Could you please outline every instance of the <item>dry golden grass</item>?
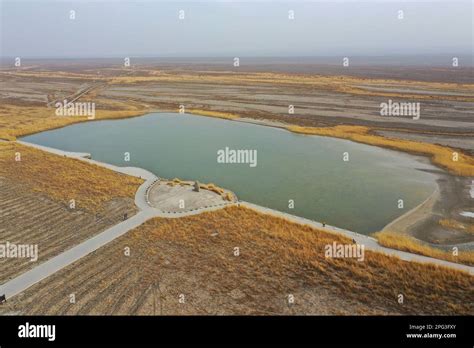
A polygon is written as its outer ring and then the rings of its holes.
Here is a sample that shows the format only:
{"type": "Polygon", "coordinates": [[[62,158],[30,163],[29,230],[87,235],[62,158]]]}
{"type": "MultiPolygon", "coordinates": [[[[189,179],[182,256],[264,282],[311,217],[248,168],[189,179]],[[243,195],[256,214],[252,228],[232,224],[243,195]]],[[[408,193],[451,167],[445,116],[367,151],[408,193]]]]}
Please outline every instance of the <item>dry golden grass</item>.
{"type": "Polygon", "coordinates": [[[376,135],[370,134],[370,128],[362,126],[346,126],[342,125],[333,127],[312,127],[288,126],[287,129],[293,132],[302,134],[328,136],[351,140],[358,142],[392,149],[402,151],[429,156],[433,163],[446,169],[452,173],[461,176],[474,176],[474,158],[470,156],[450,148],[438,145],[408,140],[393,138],[388,138],[376,135]],[[457,155],[457,161],[452,159],[456,159],[455,152],[457,155]]]}
{"type": "Polygon", "coordinates": [[[474,233],[474,224],[470,223],[470,224],[460,222],[455,220],[449,219],[440,219],[438,222],[440,225],[446,228],[451,229],[458,230],[470,233],[474,233]]]}
{"type": "Polygon", "coordinates": [[[352,243],[349,239],[245,208],[230,207],[221,210],[177,219],[152,219],[102,248],[26,291],[21,301],[14,298],[9,302],[10,310],[28,314],[136,314],[145,315],[162,314],[166,315],[201,314],[318,314],[365,315],[369,314],[466,315],[474,313],[474,278],[466,273],[433,265],[408,262],[382,254],[366,251],[364,261],[346,258],[335,259],[325,258],[325,245],[334,243],[352,243]],[[69,305],[68,296],[72,291],[78,295],[76,305],[69,305]],[[186,294],[186,304],[178,303],[178,294],[186,294]],[[123,249],[127,245],[132,252],[130,257],[124,257],[123,249]],[[288,305],[288,294],[295,295],[295,304],[288,305]],[[404,295],[404,304],[398,304],[398,294],[404,295]],[[234,256],[234,247],[240,247],[240,256],[234,256]]]}
{"type": "Polygon", "coordinates": [[[234,194],[230,192],[226,192],[223,196],[224,199],[228,201],[232,201],[235,200],[235,196],[234,194]]]}
{"type": "MultiPolygon", "coordinates": [[[[43,131],[63,127],[75,123],[91,121],[86,117],[65,117],[55,115],[55,108],[50,108],[38,106],[21,106],[4,104],[0,106],[0,139],[14,140],[18,137],[43,131]]],[[[97,109],[95,118],[96,120],[107,119],[116,119],[132,117],[142,115],[149,111],[136,105],[129,105],[125,103],[109,103],[102,103],[102,107],[108,108],[107,110],[103,109],[97,109]]]]}
{"type": "Polygon", "coordinates": [[[209,184],[199,184],[200,188],[219,194],[224,200],[231,201],[235,200],[236,198],[234,194],[212,183],[207,183],[209,184]]]}
{"type": "Polygon", "coordinates": [[[52,154],[13,142],[0,142],[0,176],[19,182],[26,186],[29,186],[31,190],[44,193],[54,200],[69,205],[69,200],[74,199],[77,207],[93,212],[102,210],[102,203],[115,198],[133,198],[143,180],[111,171],[107,169],[75,159],[68,158],[52,154]],[[16,152],[21,155],[21,161],[15,161],[16,152]]]}
{"type": "Polygon", "coordinates": [[[207,183],[209,184],[201,184],[200,187],[207,190],[214,192],[220,195],[223,195],[225,192],[225,190],[219,187],[212,183],[207,183]]]}
{"type": "Polygon", "coordinates": [[[50,77],[58,78],[76,80],[87,80],[98,81],[97,74],[92,74],[76,73],[60,71],[53,71],[55,72],[49,71],[16,70],[12,71],[1,71],[0,76],[11,77],[34,78],[52,78],[50,77]]]}
{"type": "MultiPolygon", "coordinates": [[[[361,303],[365,308],[357,308],[359,314],[373,313],[374,308],[385,310],[390,313],[437,314],[469,313],[473,311],[470,290],[473,285],[473,278],[465,273],[431,265],[405,262],[396,258],[368,251],[364,262],[359,262],[353,259],[327,259],[324,255],[324,247],[332,242],[351,243],[348,238],[317,230],[307,226],[296,224],[280,218],[258,213],[250,209],[231,207],[224,210],[199,215],[183,219],[155,219],[138,228],[133,236],[136,241],[146,235],[152,239],[197,252],[190,254],[194,261],[189,264],[207,265],[205,277],[206,281],[213,282],[223,289],[232,289],[231,284],[238,279],[245,281],[246,293],[265,294],[267,299],[283,297],[284,291],[299,291],[289,286],[293,279],[298,279],[301,287],[310,290],[322,283],[338,296],[361,303]],[[242,261],[236,261],[231,252],[236,245],[240,248],[242,261]],[[395,300],[400,293],[405,296],[405,305],[399,306],[395,300]],[[209,237],[210,231],[218,231],[221,236],[217,241],[209,237]],[[270,277],[275,284],[266,288],[266,282],[270,277]],[[212,260],[200,260],[208,254],[212,260]]],[[[298,313],[306,313],[316,310],[308,304],[299,306],[298,313]]],[[[334,300],[332,311],[348,312],[342,308],[336,308],[341,304],[334,300]]],[[[268,301],[255,301],[252,305],[264,307],[256,303],[268,301]]],[[[150,249],[155,248],[150,240],[150,249]]]]}
{"type": "MultiPolygon", "coordinates": [[[[340,138],[371,145],[412,153],[424,155],[430,157],[433,163],[446,169],[452,173],[461,176],[474,176],[474,158],[466,154],[448,147],[427,143],[396,138],[389,138],[371,134],[372,129],[364,126],[359,126],[341,125],[333,127],[307,127],[290,125],[285,128],[292,132],[300,134],[326,136],[340,138]]],[[[190,113],[206,116],[235,120],[239,118],[238,114],[201,110],[189,110],[190,113]]]]}
{"type": "Polygon", "coordinates": [[[459,251],[457,256],[454,256],[452,252],[445,251],[422,244],[414,238],[403,234],[390,232],[391,231],[382,231],[374,234],[380,244],[387,247],[399,250],[406,251],[413,253],[431,257],[448,261],[470,265],[470,266],[474,266],[474,251],[459,251]]]}

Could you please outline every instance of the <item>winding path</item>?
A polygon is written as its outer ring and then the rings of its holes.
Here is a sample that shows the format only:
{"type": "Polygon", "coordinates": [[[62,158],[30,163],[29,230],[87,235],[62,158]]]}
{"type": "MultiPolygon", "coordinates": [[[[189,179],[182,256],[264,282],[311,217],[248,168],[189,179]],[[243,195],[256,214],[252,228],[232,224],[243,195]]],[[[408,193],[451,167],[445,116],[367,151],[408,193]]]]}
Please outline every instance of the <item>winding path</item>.
{"type": "Polygon", "coordinates": [[[230,205],[238,205],[263,213],[284,218],[293,222],[310,226],[328,232],[342,234],[353,239],[359,244],[363,244],[366,249],[397,257],[403,260],[434,264],[467,272],[474,276],[474,267],[451,262],[384,247],[378,244],[374,238],[332,226],[322,224],[318,222],[278,211],[247,202],[229,203],[178,213],[166,213],[150,206],[147,202],[147,190],[160,178],[145,169],[133,167],[120,167],[90,159],[90,154],[69,152],[20,141],[16,142],[58,155],[74,158],[104,167],[114,171],[144,179],[144,183],[139,187],[135,195],[135,203],[140,211],[130,218],[116,225],[56,256],[40,264],[34,268],[5,283],[0,286],[0,295],[4,294],[8,299],[24,291],[28,288],[112,241],[154,217],[175,218],[199,214],[206,211],[214,211],[230,205]]]}

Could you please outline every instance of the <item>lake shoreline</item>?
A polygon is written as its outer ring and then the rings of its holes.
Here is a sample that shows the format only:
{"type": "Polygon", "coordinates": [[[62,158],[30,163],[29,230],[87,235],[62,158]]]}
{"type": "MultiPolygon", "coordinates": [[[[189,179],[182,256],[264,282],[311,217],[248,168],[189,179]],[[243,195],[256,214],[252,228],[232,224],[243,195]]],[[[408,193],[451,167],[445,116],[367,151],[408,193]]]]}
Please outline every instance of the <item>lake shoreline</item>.
{"type": "MultiPolygon", "coordinates": [[[[456,238],[451,239],[447,231],[443,237],[444,242],[440,244],[432,243],[429,237],[430,231],[426,232],[426,227],[434,228],[427,222],[429,218],[433,219],[441,209],[445,211],[450,208],[449,204],[445,204],[446,190],[439,189],[440,193],[429,211],[420,214],[421,207],[425,202],[412,209],[410,214],[406,213],[387,224],[383,230],[387,230],[387,226],[393,227],[392,232],[403,234],[407,234],[418,239],[423,242],[428,243],[437,247],[442,247],[448,245],[454,245],[461,246],[466,243],[470,243],[472,241],[464,241],[458,244],[456,238]],[[439,208],[437,210],[433,209],[435,205],[439,208]],[[394,224],[395,220],[399,223],[394,224]],[[417,214],[414,213],[417,209],[417,214]]],[[[226,117],[222,115],[209,115],[198,113],[193,113],[192,109],[186,114],[222,119],[244,123],[252,124],[281,129],[297,134],[305,135],[299,132],[295,132],[288,128],[290,125],[285,123],[266,120],[236,117],[226,117]]],[[[446,181],[451,182],[460,177],[444,170],[431,161],[429,156],[414,152],[405,151],[400,149],[388,148],[390,150],[405,154],[409,154],[421,159],[423,159],[440,169],[436,174],[438,188],[447,186],[454,186],[451,184],[445,184],[446,181]]],[[[130,118],[141,117],[151,113],[165,113],[169,111],[157,110],[138,114],[132,116],[128,115],[123,117],[88,120],[83,121],[110,121],[130,118]]],[[[336,138],[357,143],[357,141],[350,139],[328,135],[313,134],[319,136],[326,136],[330,138],[336,138]]],[[[380,148],[387,148],[385,147],[363,143],[363,144],[380,148]]],[[[463,202],[468,205],[468,201],[461,195],[458,195],[463,197],[463,202]]],[[[54,129],[63,128],[72,124],[69,124],[58,127],[54,129]]],[[[75,124],[83,122],[81,121],[72,123],[75,124]]],[[[438,225],[433,227],[438,229],[438,225]]],[[[449,215],[453,215],[451,211],[449,215]]],[[[43,130],[37,133],[45,131],[43,130]]]]}
{"type": "Polygon", "coordinates": [[[436,188],[436,177],[432,172],[436,168],[420,158],[389,149],[384,149],[343,139],[319,136],[302,136],[280,128],[269,128],[259,124],[231,123],[222,120],[184,114],[153,113],[137,119],[76,125],[61,130],[49,131],[21,139],[25,141],[71,151],[92,152],[95,159],[122,166],[134,165],[145,168],[163,177],[214,182],[218,185],[233,190],[241,199],[311,219],[321,221],[365,234],[377,232],[392,220],[426,199],[436,188]],[[256,169],[248,165],[220,165],[215,153],[227,145],[240,150],[249,147],[260,150],[261,162],[256,169]],[[183,139],[179,148],[164,150],[177,139],[183,139]],[[402,197],[406,208],[397,208],[397,201],[402,197]],[[132,163],[122,157],[127,153],[132,154],[132,163]],[[352,197],[349,201],[340,199],[348,193],[352,197]],[[297,203],[288,208],[289,198],[297,203]],[[250,178],[267,178],[264,182],[250,178]],[[303,165],[304,171],[293,171],[303,165]],[[346,151],[351,160],[342,156],[346,151]],[[151,149],[163,149],[159,153],[151,149]],[[202,133],[210,136],[197,135],[202,133]]]}
{"type": "Polygon", "coordinates": [[[144,169],[136,167],[120,167],[104,162],[92,159],[89,153],[66,151],[50,147],[18,140],[18,144],[35,148],[41,151],[48,152],[58,156],[62,156],[86,162],[90,164],[100,166],[119,173],[138,177],[144,181],[136,192],[135,197],[135,204],[141,211],[141,213],[148,214],[150,219],[153,216],[158,216],[164,218],[177,218],[188,215],[193,215],[198,214],[204,211],[210,211],[221,209],[227,205],[234,205],[256,211],[265,214],[277,216],[297,224],[310,226],[315,229],[339,235],[350,238],[358,244],[363,244],[370,250],[397,257],[403,260],[421,263],[436,264],[443,267],[454,268],[469,274],[474,274],[474,267],[460,262],[447,261],[442,259],[405,251],[401,251],[397,249],[384,246],[378,243],[376,239],[371,236],[330,225],[256,204],[244,201],[231,202],[218,206],[201,209],[180,214],[166,213],[160,211],[151,206],[148,201],[148,189],[160,180],[158,176],[144,169]]]}

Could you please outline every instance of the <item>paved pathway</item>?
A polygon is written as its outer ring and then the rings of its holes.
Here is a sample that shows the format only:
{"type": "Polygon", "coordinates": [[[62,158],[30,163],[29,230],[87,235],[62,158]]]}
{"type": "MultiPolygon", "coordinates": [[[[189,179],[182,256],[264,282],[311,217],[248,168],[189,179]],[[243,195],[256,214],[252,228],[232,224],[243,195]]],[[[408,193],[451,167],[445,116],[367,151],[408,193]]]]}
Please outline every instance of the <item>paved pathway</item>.
{"type": "Polygon", "coordinates": [[[396,256],[404,260],[435,264],[468,272],[474,275],[474,267],[459,264],[397,250],[380,246],[374,238],[325,224],[324,228],[321,223],[253,204],[248,202],[228,203],[181,213],[166,213],[151,207],[147,202],[147,191],[159,178],[150,172],[140,168],[132,167],[121,167],[96,161],[89,159],[90,154],[68,152],[19,141],[23,145],[30,146],[59,155],[75,158],[107,168],[118,172],[144,179],[145,181],[139,188],[135,196],[135,203],[140,210],[137,214],[125,221],[116,225],[72,248],[40,264],[34,268],[5,283],[0,286],[0,295],[5,294],[7,299],[26,290],[33,285],[87,255],[142,224],[151,218],[158,217],[175,218],[199,214],[206,211],[214,211],[229,205],[241,205],[262,213],[282,217],[294,222],[307,225],[330,232],[342,234],[354,239],[358,244],[364,244],[366,249],[384,253],[390,255],[396,256]]]}

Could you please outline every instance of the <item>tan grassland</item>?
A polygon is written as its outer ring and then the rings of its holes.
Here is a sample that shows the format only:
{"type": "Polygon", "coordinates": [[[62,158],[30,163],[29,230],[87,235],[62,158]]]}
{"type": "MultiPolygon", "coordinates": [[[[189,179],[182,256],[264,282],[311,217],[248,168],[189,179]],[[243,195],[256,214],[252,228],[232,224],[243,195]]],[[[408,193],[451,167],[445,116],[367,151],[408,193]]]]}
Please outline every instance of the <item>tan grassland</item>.
{"type": "Polygon", "coordinates": [[[414,238],[404,234],[390,232],[389,230],[376,233],[375,236],[380,244],[387,247],[400,250],[445,260],[474,266],[474,251],[458,251],[458,255],[454,255],[452,251],[446,251],[442,250],[422,244],[414,238]]]}
{"type": "Polygon", "coordinates": [[[77,209],[83,209],[93,212],[100,212],[103,208],[103,203],[115,199],[125,198],[129,199],[134,197],[136,191],[143,181],[137,178],[117,173],[99,166],[86,163],[76,159],[66,158],[12,142],[0,142],[0,177],[8,178],[28,187],[31,191],[43,193],[52,199],[69,207],[70,200],[74,198],[77,209]],[[16,161],[17,154],[21,156],[20,161],[16,161]]]}
{"type": "Polygon", "coordinates": [[[461,153],[456,150],[447,147],[419,142],[379,136],[370,134],[370,128],[359,126],[338,126],[331,128],[303,127],[297,126],[288,126],[289,130],[297,133],[329,136],[347,139],[358,142],[392,149],[412,153],[421,154],[430,157],[434,164],[444,168],[457,175],[464,176],[474,176],[474,157],[461,153]]]}
{"type": "Polygon", "coordinates": [[[148,222],[29,289],[15,298],[0,310],[25,314],[106,314],[171,315],[194,314],[338,314],[346,315],[366,314],[443,314],[448,315],[473,313],[474,296],[472,292],[474,278],[462,272],[432,265],[404,261],[381,254],[366,251],[364,261],[358,261],[354,258],[325,258],[325,246],[334,243],[352,243],[349,239],[243,208],[232,207],[217,211],[178,219],[153,219],[148,222]],[[67,298],[72,291],[76,294],[76,304],[71,304],[67,298]],[[127,257],[122,251],[125,246],[130,247],[131,255],[127,257]],[[287,301],[290,294],[296,299],[292,305],[287,301]],[[185,303],[179,303],[180,295],[184,295],[185,303]],[[402,305],[398,301],[400,293],[404,299],[402,305]],[[235,247],[239,248],[239,256],[234,255],[235,247]]]}

